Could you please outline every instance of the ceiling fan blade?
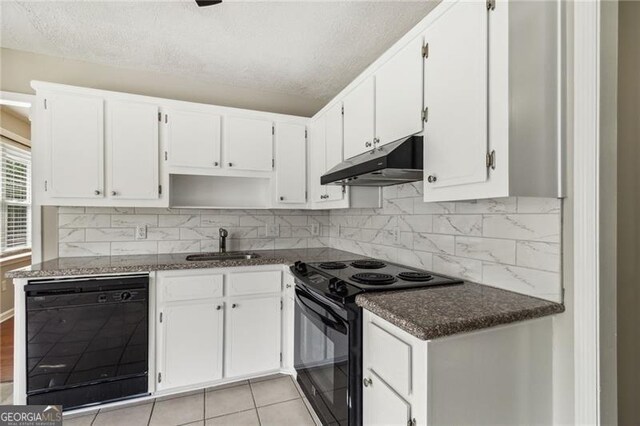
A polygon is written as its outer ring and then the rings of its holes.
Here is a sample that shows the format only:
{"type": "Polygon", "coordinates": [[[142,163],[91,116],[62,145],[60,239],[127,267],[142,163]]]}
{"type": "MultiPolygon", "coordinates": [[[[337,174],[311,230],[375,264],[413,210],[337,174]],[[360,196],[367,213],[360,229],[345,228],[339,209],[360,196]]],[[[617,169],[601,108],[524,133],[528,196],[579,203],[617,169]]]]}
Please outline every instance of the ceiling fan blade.
{"type": "Polygon", "coordinates": [[[218,4],[222,2],[222,0],[195,0],[198,6],[201,7],[214,5],[218,4]]]}

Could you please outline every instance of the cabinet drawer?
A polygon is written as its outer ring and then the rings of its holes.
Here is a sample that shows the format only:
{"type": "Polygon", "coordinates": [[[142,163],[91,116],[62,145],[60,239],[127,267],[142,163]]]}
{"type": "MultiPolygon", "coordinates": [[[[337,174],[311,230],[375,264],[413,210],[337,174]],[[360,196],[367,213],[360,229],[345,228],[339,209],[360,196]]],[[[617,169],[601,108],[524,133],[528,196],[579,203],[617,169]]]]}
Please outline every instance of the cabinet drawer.
{"type": "Polygon", "coordinates": [[[228,295],[244,295],[251,294],[272,293],[281,291],[282,271],[258,271],[256,272],[242,272],[229,274],[228,281],[228,295]]]}
{"type": "Polygon", "coordinates": [[[404,395],[409,395],[411,391],[411,370],[412,358],[411,346],[374,323],[369,323],[368,330],[370,362],[368,366],[373,371],[398,392],[404,395]]]}
{"type": "Polygon", "coordinates": [[[223,275],[218,274],[214,275],[194,275],[174,276],[164,277],[161,282],[163,302],[169,302],[208,298],[213,298],[222,297],[223,293],[223,275]]]}

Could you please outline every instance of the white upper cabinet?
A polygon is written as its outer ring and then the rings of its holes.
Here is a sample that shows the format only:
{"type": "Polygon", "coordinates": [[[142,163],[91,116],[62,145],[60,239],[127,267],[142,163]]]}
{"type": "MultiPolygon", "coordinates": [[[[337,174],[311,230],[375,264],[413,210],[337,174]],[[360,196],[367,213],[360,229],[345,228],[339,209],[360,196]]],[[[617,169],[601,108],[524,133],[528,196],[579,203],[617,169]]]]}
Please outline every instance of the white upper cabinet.
{"type": "Polygon", "coordinates": [[[324,115],[311,122],[309,126],[309,132],[310,136],[309,141],[309,149],[310,153],[309,158],[309,189],[312,202],[323,202],[326,198],[326,186],[320,184],[320,179],[325,171],[325,122],[326,116],[324,115]]]}
{"type": "Polygon", "coordinates": [[[277,123],[275,129],[276,157],[275,161],[276,177],[276,202],[281,203],[306,203],[306,126],[299,124],[277,123]]]}
{"type": "MultiPolygon", "coordinates": [[[[327,111],[325,121],[325,156],[324,154],[325,164],[322,175],[343,161],[343,122],[342,107],[341,103],[338,103],[327,111]]],[[[325,185],[325,201],[337,201],[344,199],[344,194],[340,186],[332,185],[325,185]]]]}
{"type": "Polygon", "coordinates": [[[107,190],[107,196],[119,199],[157,199],[159,195],[159,161],[158,128],[158,109],[157,105],[125,101],[107,102],[107,190]]]}
{"type": "Polygon", "coordinates": [[[181,109],[170,109],[163,118],[167,127],[168,151],[168,161],[170,167],[192,167],[206,169],[219,169],[221,162],[220,155],[221,143],[221,116],[210,112],[181,109]]]}
{"type": "Polygon", "coordinates": [[[401,50],[379,68],[375,75],[375,109],[376,141],[382,145],[422,131],[423,120],[422,116],[423,102],[423,37],[418,37],[411,41],[401,50]]]}
{"type": "Polygon", "coordinates": [[[429,50],[424,65],[424,97],[427,116],[424,132],[424,154],[425,190],[482,182],[487,179],[486,155],[487,151],[487,89],[488,85],[487,64],[488,53],[487,10],[484,2],[473,2],[459,1],[451,6],[426,30],[424,37],[429,50]]]}
{"type": "Polygon", "coordinates": [[[372,149],[374,140],[374,109],[375,87],[374,77],[370,76],[348,94],[345,97],[343,101],[344,113],[344,158],[348,159],[362,153],[372,149]]]}
{"type": "Polygon", "coordinates": [[[103,98],[95,96],[68,94],[51,94],[45,98],[45,125],[43,133],[48,145],[50,157],[48,182],[45,182],[45,189],[51,197],[62,198],[104,198],[104,103],[103,98]]]}
{"type": "Polygon", "coordinates": [[[230,116],[225,119],[224,128],[225,141],[224,148],[224,166],[234,170],[259,171],[271,171],[273,160],[273,121],[264,119],[230,116]]]}

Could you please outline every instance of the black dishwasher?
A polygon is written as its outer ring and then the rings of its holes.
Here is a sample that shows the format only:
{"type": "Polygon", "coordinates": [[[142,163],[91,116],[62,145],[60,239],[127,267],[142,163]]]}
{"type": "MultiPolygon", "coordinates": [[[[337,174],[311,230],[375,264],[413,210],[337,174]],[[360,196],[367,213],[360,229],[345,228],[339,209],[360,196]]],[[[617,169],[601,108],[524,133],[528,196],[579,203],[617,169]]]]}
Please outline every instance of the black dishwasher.
{"type": "Polygon", "coordinates": [[[63,405],[64,410],[124,399],[148,394],[148,275],[130,275],[128,276],[41,280],[31,281],[25,287],[26,297],[27,373],[27,403],[41,405],[63,405]]]}

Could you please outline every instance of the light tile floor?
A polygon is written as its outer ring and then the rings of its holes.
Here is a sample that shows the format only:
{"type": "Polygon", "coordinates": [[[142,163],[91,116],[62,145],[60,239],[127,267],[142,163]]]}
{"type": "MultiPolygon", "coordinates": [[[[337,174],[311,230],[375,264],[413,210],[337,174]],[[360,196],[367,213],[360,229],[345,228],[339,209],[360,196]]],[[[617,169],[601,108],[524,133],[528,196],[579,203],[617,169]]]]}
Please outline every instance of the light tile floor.
{"type": "Polygon", "coordinates": [[[122,407],[100,410],[90,414],[64,416],[64,426],[177,426],[181,425],[208,426],[315,426],[319,423],[310,405],[293,379],[285,374],[256,379],[247,380],[231,384],[173,396],[160,397],[153,400],[135,403],[122,407]]]}

